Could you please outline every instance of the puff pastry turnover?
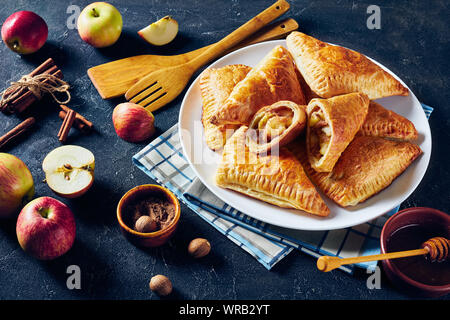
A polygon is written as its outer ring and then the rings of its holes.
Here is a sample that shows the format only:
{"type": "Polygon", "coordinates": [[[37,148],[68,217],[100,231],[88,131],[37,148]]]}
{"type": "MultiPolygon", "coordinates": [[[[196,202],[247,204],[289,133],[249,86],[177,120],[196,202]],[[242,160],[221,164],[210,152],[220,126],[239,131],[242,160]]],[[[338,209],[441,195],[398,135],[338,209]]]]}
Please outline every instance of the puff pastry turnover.
{"type": "Polygon", "coordinates": [[[228,65],[219,69],[211,68],[204,70],[200,77],[199,83],[202,101],[202,120],[207,146],[214,151],[222,149],[228,137],[237,129],[237,125],[215,125],[210,122],[211,118],[229,96],[236,84],[243,80],[251,68],[244,65],[228,65]]]}
{"type": "Polygon", "coordinates": [[[211,119],[212,123],[217,125],[222,124],[231,124],[248,125],[253,115],[261,108],[281,100],[286,100],[294,102],[301,105],[305,104],[305,99],[295,72],[295,68],[293,60],[288,51],[283,46],[277,46],[269,52],[247,75],[241,82],[236,85],[225,102],[211,119]]]}
{"type": "Polygon", "coordinates": [[[278,148],[287,144],[294,139],[303,131],[306,124],[306,116],[305,107],[289,101],[279,101],[269,106],[263,107],[255,114],[250,123],[247,138],[247,145],[251,152],[262,153],[272,152],[270,150],[278,150],[278,148]]]}
{"type": "Polygon", "coordinates": [[[338,160],[342,152],[344,151],[360,129],[366,117],[368,111],[369,101],[368,97],[362,93],[351,93],[327,99],[312,99],[308,105],[307,110],[308,115],[306,145],[309,161],[314,170],[321,172],[330,172],[338,160]]]}
{"type": "Polygon", "coordinates": [[[358,134],[369,136],[375,136],[400,140],[415,140],[418,136],[417,130],[412,122],[400,115],[390,110],[386,109],[378,103],[371,101],[369,105],[368,113],[364,122],[361,127],[361,129],[358,134]]]}
{"type": "Polygon", "coordinates": [[[224,148],[221,162],[216,173],[216,182],[218,186],[231,189],[263,201],[282,207],[299,209],[320,216],[327,216],[329,213],[329,209],[323,201],[313,185],[306,175],[300,162],[285,148],[280,149],[279,155],[258,155],[249,151],[246,145],[246,134],[248,127],[242,126],[236,132],[227,142],[224,148]]]}
{"type": "Polygon", "coordinates": [[[371,197],[390,185],[422,152],[419,146],[406,142],[389,140],[377,137],[363,136],[357,136],[342,154],[332,172],[328,173],[324,173],[316,172],[309,164],[304,145],[300,142],[296,141],[295,145],[289,145],[290,149],[299,159],[303,165],[305,170],[314,183],[330,198],[342,207],[353,206],[371,197]]]}
{"type": "Polygon", "coordinates": [[[355,51],[338,46],[330,45],[300,32],[292,32],[287,38],[287,46],[295,61],[297,67],[312,90],[321,97],[328,98],[338,95],[354,92],[362,92],[368,95],[371,100],[394,95],[408,95],[408,89],[403,86],[400,82],[376,64],[363,55],[355,51]]]}

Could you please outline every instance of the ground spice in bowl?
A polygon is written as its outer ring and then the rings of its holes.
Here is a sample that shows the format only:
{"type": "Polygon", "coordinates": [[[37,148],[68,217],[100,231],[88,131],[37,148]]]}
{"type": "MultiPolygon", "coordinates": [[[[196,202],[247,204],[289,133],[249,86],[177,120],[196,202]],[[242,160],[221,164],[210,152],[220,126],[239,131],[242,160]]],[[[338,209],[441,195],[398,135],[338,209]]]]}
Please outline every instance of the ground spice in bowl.
{"type": "Polygon", "coordinates": [[[156,194],[154,195],[149,195],[142,199],[138,199],[130,204],[127,208],[127,216],[130,217],[127,222],[127,225],[132,229],[134,229],[137,220],[142,216],[149,216],[152,220],[156,222],[156,228],[154,231],[162,230],[166,228],[171,224],[175,217],[175,206],[173,202],[162,194],[160,195],[156,194]]]}

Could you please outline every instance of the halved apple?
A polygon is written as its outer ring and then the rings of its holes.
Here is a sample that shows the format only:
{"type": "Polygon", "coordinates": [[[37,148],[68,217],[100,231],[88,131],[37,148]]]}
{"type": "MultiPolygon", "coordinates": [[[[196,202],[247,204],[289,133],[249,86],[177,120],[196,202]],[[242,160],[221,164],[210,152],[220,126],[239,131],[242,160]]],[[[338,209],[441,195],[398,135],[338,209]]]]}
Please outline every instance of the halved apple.
{"type": "Polygon", "coordinates": [[[57,148],[50,152],[45,158],[42,165],[44,171],[46,175],[46,181],[49,187],[59,196],[67,198],[75,198],[80,196],[87,192],[92,185],[94,180],[95,159],[92,152],[82,147],[73,145],[66,145],[57,148]]]}
{"type": "Polygon", "coordinates": [[[138,34],[145,40],[151,44],[158,46],[161,46],[170,43],[176,36],[178,32],[178,25],[177,21],[170,16],[166,16],[161,19],[142,29],[138,31],[138,34]]]}

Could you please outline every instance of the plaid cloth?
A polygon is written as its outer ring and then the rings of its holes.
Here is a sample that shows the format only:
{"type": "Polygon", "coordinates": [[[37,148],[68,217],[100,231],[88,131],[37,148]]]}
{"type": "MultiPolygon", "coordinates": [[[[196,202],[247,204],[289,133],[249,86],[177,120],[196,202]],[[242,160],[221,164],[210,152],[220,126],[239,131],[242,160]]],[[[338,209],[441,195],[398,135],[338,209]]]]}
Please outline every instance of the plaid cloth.
{"type": "MultiPolygon", "coordinates": [[[[154,180],[168,188],[184,203],[202,218],[235,243],[254,257],[269,270],[295,248],[315,257],[326,255],[338,256],[342,258],[375,254],[379,253],[379,239],[382,227],[389,216],[398,211],[399,207],[395,208],[386,214],[366,223],[343,229],[327,231],[302,231],[284,228],[268,224],[248,216],[231,207],[219,199],[206,188],[196,177],[194,172],[183,155],[178,133],[178,126],[174,125],[133,157],[133,163],[154,180]]],[[[352,273],[355,266],[371,270],[376,266],[377,262],[368,262],[359,264],[339,267],[341,270],[352,273]]],[[[434,108],[422,104],[425,113],[428,119],[434,108]]]]}

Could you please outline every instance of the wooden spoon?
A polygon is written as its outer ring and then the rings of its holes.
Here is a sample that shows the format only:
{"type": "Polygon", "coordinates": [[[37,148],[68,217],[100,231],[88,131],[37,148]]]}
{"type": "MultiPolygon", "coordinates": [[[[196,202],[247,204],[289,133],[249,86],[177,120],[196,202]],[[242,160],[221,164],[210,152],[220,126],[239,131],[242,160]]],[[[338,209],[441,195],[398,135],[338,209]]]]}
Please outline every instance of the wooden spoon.
{"type": "Polygon", "coordinates": [[[153,72],[143,78],[126,92],[125,96],[127,100],[145,107],[150,111],[154,111],[170,102],[178,96],[183,90],[194,73],[202,66],[237,44],[245,38],[249,36],[281,15],[289,9],[289,4],[284,0],[280,0],[259,14],[223,39],[208,48],[204,52],[188,62],[181,65],[164,68],[153,72]]]}
{"type": "MultiPolygon", "coordinates": [[[[92,82],[102,98],[107,99],[113,98],[124,95],[126,91],[142,78],[146,75],[163,67],[173,66],[188,62],[208,49],[212,45],[182,54],[165,56],[159,55],[140,55],[126,58],[106,63],[90,68],[87,72],[92,82]]],[[[269,25],[256,34],[247,38],[236,46],[226,52],[235,50],[248,45],[269,40],[280,39],[298,28],[298,23],[293,19],[289,18],[269,25]]]]}
{"type": "Polygon", "coordinates": [[[428,255],[431,261],[435,261],[436,260],[440,262],[448,259],[450,248],[450,242],[448,239],[441,237],[436,237],[428,240],[422,244],[422,248],[413,250],[395,252],[375,255],[363,256],[351,258],[342,258],[330,256],[322,256],[317,261],[317,268],[321,271],[328,272],[337,268],[343,265],[380,260],[393,259],[413,256],[422,255],[428,255]]]}

